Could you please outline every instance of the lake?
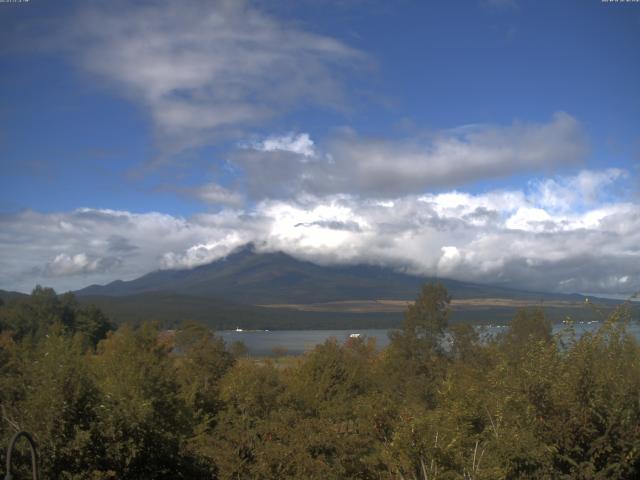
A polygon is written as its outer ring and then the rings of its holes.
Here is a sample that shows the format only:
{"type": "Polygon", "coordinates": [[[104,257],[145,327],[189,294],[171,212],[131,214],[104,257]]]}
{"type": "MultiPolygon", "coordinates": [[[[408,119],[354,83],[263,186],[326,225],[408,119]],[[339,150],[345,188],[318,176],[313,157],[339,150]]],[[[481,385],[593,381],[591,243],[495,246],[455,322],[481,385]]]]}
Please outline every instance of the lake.
{"type": "MultiPolygon", "coordinates": [[[[267,331],[261,330],[236,332],[235,330],[215,332],[221,336],[228,345],[235,341],[242,341],[248,349],[250,355],[257,356],[272,356],[275,347],[285,349],[288,354],[295,355],[300,355],[312,349],[317,345],[322,343],[329,338],[334,337],[342,343],[352,334],[358,334],[376,339],[376,343],[379,348],[385,347],[389,342],[388,334],[391,330],[385,329],[355,329],[351,330],[289,330],[267,331]]],[[[574,323],[574,328],[577,334],[581,335],[587,332],[594,331],[600,326],[602,322],[574,323]]],[[[483,331],[490,336],[505,330],[506,326],[487,326],[483,331]]],[[[636,322],[629,325],[629,329],[640,341],[640,324],[636,322]]],[[[553,328],[555,333],[562,331],[566,325],[556,324],[553,328]]]]}

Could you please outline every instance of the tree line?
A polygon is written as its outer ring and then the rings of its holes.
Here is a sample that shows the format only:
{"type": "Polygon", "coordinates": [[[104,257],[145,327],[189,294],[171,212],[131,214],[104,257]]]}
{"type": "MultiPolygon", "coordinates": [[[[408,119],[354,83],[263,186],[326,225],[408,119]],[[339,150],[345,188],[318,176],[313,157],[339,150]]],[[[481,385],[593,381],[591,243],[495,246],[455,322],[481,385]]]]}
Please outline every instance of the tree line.
{"type": "Polygon", "coordinates": [[[392,334],[389,346],[381,350],[369,338],[330,339],[306,354],[283,362],[245,357],[201,325],[187,322],[175,331],[165,331],[152,322],[117,327],[97,308],[79,305],[71,294],[57,295],[53,290],[39,287],[27,298],[0,304],[0,440],[4,445],[17,430],[30,431],[37,441],[43,478],[58,479],[504,479],[520,478],[623,479],[640,477],[640,350],[637,340],[627,330],[629,316],[622,307],[609,316],[595,332],[578,336],[569,328],[560,336],[554,335],[542,309],[519,310],[504,334],[485,339],[470,324],[448,325],[450,297],[442,285],[427,284],[406,312],[402,328],[392,334]]]}

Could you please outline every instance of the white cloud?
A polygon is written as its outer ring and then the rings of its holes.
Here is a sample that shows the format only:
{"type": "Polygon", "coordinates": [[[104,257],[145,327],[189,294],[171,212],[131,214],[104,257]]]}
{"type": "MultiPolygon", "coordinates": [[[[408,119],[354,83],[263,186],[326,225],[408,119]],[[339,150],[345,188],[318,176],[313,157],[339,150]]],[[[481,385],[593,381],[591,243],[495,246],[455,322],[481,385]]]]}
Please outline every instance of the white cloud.
{"type": "MultiPolygon", "coordinates": [[[[29,290],[37,283],[51,285],[60,290],[120,279],[131,279],[158,268],[191,267],[208,262],[225,255],[237,246],[253,241],[265,250],[282,250],[300,258],[327,264],[364,262],[387,265],[414,272],[544,291],[554,290],[621,294],[640,290],[640,205],[636,202],[614,201],[569,211],[549,208],[542,197],[537,197],[535,182],[528,191],[491,191],[480,194],[456,191],[437,194],[399,196],[382,202],[351,195],[307,196],[297,200],[264,200],[245,212],[225,207],[217,212],[185,218],[155,213],[137,214],[121,211],[82,209],[70,212],[47,214],[30,211],[0,215],[0,288],[29,290]]],[[[555,177],[557,184],[572,184],[599,172],[582,173],[570,177],[555,177]]]]}
{"type": "Polygon", "coordinates": [[[182,268],[190,268],[211,262],[226,255],[244,243],[242,238],[237,232],[233,232],[216,241],[194,245],[181,252],[168,252],[162,255],[161,263],[161,267],[165,269],[182,268]]]}
{"type": "Polygon", "coordinates": [[[544,209],[532,207],[520,207],[513,215],[509,217],[505,223],[505,228],[512,229],[539,232],[545,231],[547,225],[554,225],[553,217],[546,211],[544,209]]]}
{"type": "Polygon", "coordinates": [[[280,136],[270,136],[261,141],[253,142],[250,146],[252,149],[260,151],[269,152],[278,151],[289,152],[300,155],[304,157],[311,157],[315,156],[314,142],[311,139],[308,133],[303,133],[296,135],[292,133],[280,136]]]}
{"type": "Polygon", "coordinates": [[[80,253],[73,255],[62,253],[56,256],[51,262],[47,263],[44,269],[44,274],[48,276],[64,276],[82,274],[87,274],[106,271],[111,267],[118,263],[117,259],[112,257],[96,258],[91,258],[85,253],[80,253]]]}
{"type": "Polygon", "coordinates": [[[442,255],[438,263],[438,273],[446,275],[447,274],[455,271],[456,268],[462,260],[462,257],[457,247],[453,246],[443,246],[441,249],[442,255]]]}
{"type": "Polygon", "coordinates": [[[177,2],[165,0],[143,2],[86,2],[72,20],[62,25],[65,46],[79,66],[145,108],[154,124],[162,147],[170,152],[210,143],[222,135],[229,135],[300,106],[311,104],[340,109],[345,103],[340,73],[366,61],[365,55],[333,38],[308,32],[263,13],[244,1],[177,2]]]}
{"type": "Polygon", "coordinates": [[[439,132],[426,138],[398,140],[363,138],[350,131],[336,137],[328,143],[317,161],[308,162],[298,148],[290,148],[295,138],[302,144],[300,137],[292,137],[285,141],[272,141],[268,149],[264,143],[252,151],[241,151],[231,156],[231,161],[241,169],[248,191],[256,198],[284,198],[306,193],[315,195],[354,194],[370,197],[387,198],[421,192],[431,188],[451,187],[483,179],[501,177],[524,172],[544,172],[554,167],[577,164],[583,161],[588,148],[580,123],[568,114],[559,111],[548,123],[534,124],[515,123],[506,126],[484,125],[439,132]]]}
{"type": "Polygon", "coordinates": [[[298,251],[305,251],[310,254],[346,247],[353,237],[354,230],[360,231],[368,230],[368,224],[366,220],[355,212],[352,207],[343,204],[337,199],[328,202],[310,206],[301,206],[278,202],[266,202],[260,205],[261,214],[271,219],[268,241],[273,248],[286,249],[288,245],[294,245],[298,251]]]}
{"type": "Polygon", "coordinates": [[[566,211],[585,206],[592,206],[606,196],[607,189],[621,179],[627,177],[627,173],[623,169],[611,168],[601,171],[584,170],[572,177],[551,178],[532,182],[532,201],[546,208],[553,210],[566,211]]]}

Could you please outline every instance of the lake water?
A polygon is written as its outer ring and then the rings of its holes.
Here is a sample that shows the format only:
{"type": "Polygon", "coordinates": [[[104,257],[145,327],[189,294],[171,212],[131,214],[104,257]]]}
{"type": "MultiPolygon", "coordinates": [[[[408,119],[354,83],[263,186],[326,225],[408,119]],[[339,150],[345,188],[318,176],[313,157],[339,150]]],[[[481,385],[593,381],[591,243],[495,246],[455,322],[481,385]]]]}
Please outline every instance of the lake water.
{"type": "MultiPolygon", "coordinates": [[[[300,355],[332,337],[336,338],[339,342],[343,342],[352,334],[375,338],[377,347],[382,348],[389,344],[388,334],[391,330],[383,329],[355,329],[353,330],[293,330],[271,331],[221,331],[217,332],[225,341],[228,345],[235,341],[242,341],[246,346],[250,354],[254,356],[272,356],[275,349],[284,349],[290,355],[300,355]]],[[[601,325],[600,321],[590,323],[578,323],[573,326],[578,336],[590,331],[594,331],[601,325]]],[[[505,330],[505,326],[487,326],[483,331],[490,336],[505,330]]],[[[640,340],[640,324],[636,322],[630,324],[628,329],[640,340]]],[[[554,333],[561,331],[566,326],[559,324],[554,326],[554,333]]]]}

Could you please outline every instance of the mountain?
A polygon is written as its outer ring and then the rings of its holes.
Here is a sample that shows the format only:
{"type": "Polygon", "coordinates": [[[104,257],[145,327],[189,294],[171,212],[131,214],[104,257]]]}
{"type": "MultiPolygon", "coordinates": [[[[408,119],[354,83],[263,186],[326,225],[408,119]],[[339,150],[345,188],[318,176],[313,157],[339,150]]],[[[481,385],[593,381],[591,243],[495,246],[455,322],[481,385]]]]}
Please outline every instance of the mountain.
{"type": "Polygon", "coordinates": [[[115,281],[105,285],[93,285],[75,292],[79,302],[96,304],[116,322],[138,322],[149,319],[158,320],[168,326],[175,325],[186,319],[198,321],[217,329],[241,328],[248,329],[323,329],[388,328],[400,325],[407,302],[414,300],[425,282],[441,281],[454,299],[452,321],[467,321],[475,323],[508,323],[517,308],[544,303],[546,314],[554,321],[560,321],[569,316],[576,320],[588,321],[599,318],[602,312],[611,310],[617,302],[597,300],[606,309],[599,312],[589,307],[584,296],[524,291],[500,286],[485,285],[448,279],[436,279],[397,272],[389,268],[366,265],[344,266],[323,266],[296,259],[282,252],[259,253],[252,245],[248,245],[219,260],[191,269],[155,271],[130,281],[115,281]]]}
{"type": "Polygon", "coordinates": [[[25,298],[29,295],[20,292],[1,290],[0,288],[0,300],[5,303],[9,303],[15,300],[23,298],[25,298]]]}
{"type": "MultiPolygon", "coordinates": [[[[159,270],[130,281],[115,281],[104,286],[94,285],[75,292],[78,296],[101,296],[118,297],[158,292],[212,299],[224,299],[224,301],[247,305],[288,304],[303,304],[352,300],[376,300],[380,299],[413,300],[424,283],[435,279],[396,272],[389,268],[365,265],[347,266],[321,266],[310,262],[298,260],[282,252],[259,253],[250,245],[214,262],[191,269],[175,270],[159,270]]],[[[580,301],[583,297],[576,295],[564,295],[522,291],[503,287],[484,285],[447,279],[436,279],[444,284],[454,299],[472,298],[545,299],[580,301]]]]}

